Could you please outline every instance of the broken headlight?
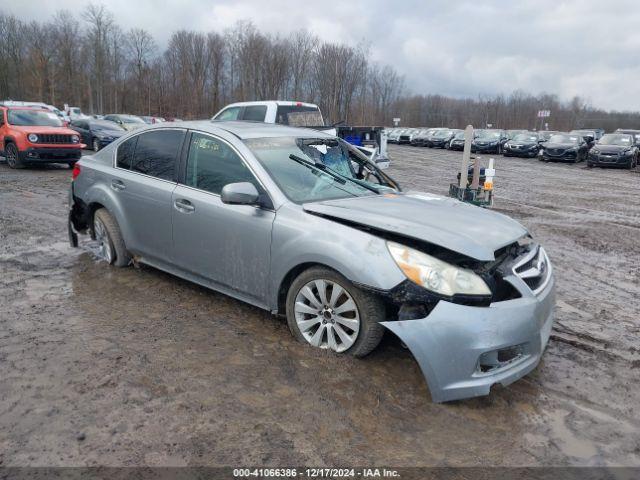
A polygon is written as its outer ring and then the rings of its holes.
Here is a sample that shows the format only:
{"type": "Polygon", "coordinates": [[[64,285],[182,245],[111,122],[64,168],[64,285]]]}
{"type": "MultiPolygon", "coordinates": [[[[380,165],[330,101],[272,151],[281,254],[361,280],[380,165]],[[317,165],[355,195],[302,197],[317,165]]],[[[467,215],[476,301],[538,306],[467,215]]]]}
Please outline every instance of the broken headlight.
{"type": "Polygon", "coordinates": [[[491,295],[490,289],[480,277],[470,270],[457,267],[419,251],[394,242],[387,242],[387,246],[393,258],[398,266],[411,281],[431,291],[441,295],[450,297],[456,295],[491,295]]]}

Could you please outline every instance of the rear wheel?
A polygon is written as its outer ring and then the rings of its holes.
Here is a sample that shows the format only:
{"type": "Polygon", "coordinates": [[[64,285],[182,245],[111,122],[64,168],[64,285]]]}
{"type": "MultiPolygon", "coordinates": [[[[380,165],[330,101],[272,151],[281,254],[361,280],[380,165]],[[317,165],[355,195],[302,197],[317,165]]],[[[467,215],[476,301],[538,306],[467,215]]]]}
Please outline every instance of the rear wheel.
{"type": "Polygon", "coordinates": [[[7,143],[5,147],[5,157],[7,161],[8,166],[13,169],[18,169],[26,167],[20,158],[18,149],[14,143],[7,143]]]}
{"type": "Polygon", "coordinates": [[[97,255],[108,263],[118,267],[126,267],[131,261],[131,256],[127,250],[117,222],[105,208],[100,208],[94,213],[93,230],[93,237],[98,243],[98,248],[97,255]]]}
{"type": "Polygon", "coordinates": [[[385,305],[379,298],[354,286],[350,281],[335,271],[322,267],[315,267],[305,271],[296,278],[288,291],[286,303],[287,322],[292,333],[298,340],[318,348],[329,349],[337,353],[346,353],[360,358],[369,353],[379,344],[384,332],[384,327],[379,323],[385,319],[385,305]]]}

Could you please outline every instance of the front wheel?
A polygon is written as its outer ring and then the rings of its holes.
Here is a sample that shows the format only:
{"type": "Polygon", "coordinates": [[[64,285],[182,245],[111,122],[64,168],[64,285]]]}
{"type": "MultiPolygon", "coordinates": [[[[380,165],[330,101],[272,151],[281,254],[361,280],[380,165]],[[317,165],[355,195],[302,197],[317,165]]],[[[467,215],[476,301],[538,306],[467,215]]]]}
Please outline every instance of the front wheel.
{"type": "Polygon", "coordinates": [[[5,156],[8,166],[13,169],[18,169],[26,167],[20,158],[18,149],[14,143],[7,143],[5,147],[5,156]]]}
{"type": "Polygon", "coordinates": [[[379,323],[385,319],[385,305],[379,298],[354,286],[350,281],[335,271],[322,267],[314,267],[303,272],[294,281],[288,291],[286,302],[287,321],[292,334],[300,341],[321,349],[329,349],[337,353],[346,353],[358,357],[364,356],[371,352],[381,341],[385,328],[379,323]]]}
{"type": "Polygon", "coordinates": [[[92,149],[94,152],[98,152],[100,149],[100,144],[98,139],[94,137],[92,141],[92,149]]]}

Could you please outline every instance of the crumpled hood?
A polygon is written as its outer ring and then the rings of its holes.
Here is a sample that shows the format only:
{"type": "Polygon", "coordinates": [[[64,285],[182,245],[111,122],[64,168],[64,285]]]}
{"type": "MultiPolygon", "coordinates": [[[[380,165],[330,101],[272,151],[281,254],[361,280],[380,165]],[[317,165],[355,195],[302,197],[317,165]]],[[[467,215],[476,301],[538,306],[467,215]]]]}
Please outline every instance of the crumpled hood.
{"type": "Polygon", "coordinates": [[[526,229],[513,219],[492,211],[464,203],[454,199],[418,192],[367,196],[303,204],[304,211],[379,229],[430,243],[482,261],[494,260],[494,251],[512,243],[527,233],[526,229]]]}

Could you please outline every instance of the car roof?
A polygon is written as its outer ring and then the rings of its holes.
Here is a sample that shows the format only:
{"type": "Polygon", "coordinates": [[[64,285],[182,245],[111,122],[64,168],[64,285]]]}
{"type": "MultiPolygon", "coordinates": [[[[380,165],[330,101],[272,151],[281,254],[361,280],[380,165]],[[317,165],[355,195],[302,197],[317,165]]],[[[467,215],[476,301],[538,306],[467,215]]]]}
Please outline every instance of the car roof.
{"type": "Polygon", "coordinates": [[[13,110],[27,110],[44,111],[48,111],[50,110],[46,108],[41,106],[31,105],[33,106],[13,105],[6,105],[0,104],[0,107],[4,107],[13,110]]]}
{"type": "MultiPolygon", "coordinates": [[[[272,137],[285,137],[289,136],[293,137],[316,138],[334,138],[334,136],[321,131],[308,128],[291,127],[277,124],[270,124],[261,122],[241,121],[221,121],[199,120],[197,121],[186,121],[172,122],[170,127],[183,127],[203,131],[214,134],[218,133],[222,130],[232,134],[241,139],[261,138],[272,137]]],[[[164,124],[157,124],[148,128],[169,128],[164,124]]]]}
{"type": "Polygon", "coordinates": [[[315,104],[310,103],[294,101],[268,100],[264,101],[257,101],[237,102],[229,104],[222,108],[225,109],[228,107],[246,106],[263,105],[272,105],[291,106],[319,107],[315,104]]]}

